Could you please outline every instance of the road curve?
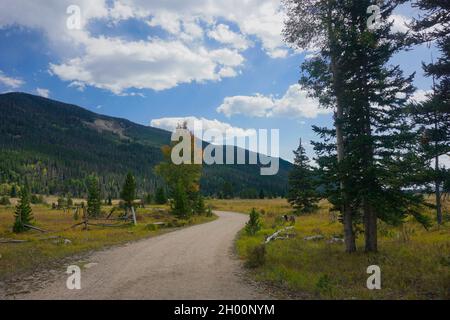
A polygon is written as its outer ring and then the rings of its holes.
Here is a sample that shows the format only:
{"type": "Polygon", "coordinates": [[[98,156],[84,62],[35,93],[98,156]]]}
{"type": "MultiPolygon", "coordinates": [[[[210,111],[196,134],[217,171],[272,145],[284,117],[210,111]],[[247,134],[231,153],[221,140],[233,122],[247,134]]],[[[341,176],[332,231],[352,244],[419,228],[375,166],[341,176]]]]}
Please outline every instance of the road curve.
{"type": "Polygon", "coordinates": [[[23,299],[141,299],[170,299],[179,300],[216,299],[220,300],[241,299],[264,299],[268,298],[261,290],[245,281],[241,274],[243,270],[240,261],[233,257],[233,242],[237,233],[244,225],[248,218],[244,215],[230,212],[215,212],[220,218],[212,222],[187,228],[123,246],[95,253],[89,259],[90,267],[82,269],[81,290],[68,290],[66,286],[67,275],[59,277],[57,281],[53,282],[42,289],[16,298],[23,299]]]}

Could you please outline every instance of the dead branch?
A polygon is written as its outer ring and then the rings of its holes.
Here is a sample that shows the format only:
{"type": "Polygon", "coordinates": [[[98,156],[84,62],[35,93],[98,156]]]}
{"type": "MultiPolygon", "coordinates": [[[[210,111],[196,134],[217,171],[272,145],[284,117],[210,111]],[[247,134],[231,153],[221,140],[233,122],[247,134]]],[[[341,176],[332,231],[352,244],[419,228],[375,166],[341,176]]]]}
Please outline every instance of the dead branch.
{"type": "Polygon", "coordinates": [[[24,225],[25,227],[35,230],[45,233],[49,232],[46,230],[41,229],[37,227],[25,224],[24,225]]]}

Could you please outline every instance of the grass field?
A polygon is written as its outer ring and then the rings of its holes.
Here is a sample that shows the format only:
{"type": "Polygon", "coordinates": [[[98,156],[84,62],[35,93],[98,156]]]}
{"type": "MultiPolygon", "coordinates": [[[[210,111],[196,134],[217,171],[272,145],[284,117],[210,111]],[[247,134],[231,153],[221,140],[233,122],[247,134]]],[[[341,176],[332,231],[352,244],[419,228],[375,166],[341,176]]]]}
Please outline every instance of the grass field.
{"type": "MultiPolygon", "coordinates": [[[[69,256],[128,242],[157,235],[187,225],[202,223],[216,219],[213,217],[195,216],[188,220],[179,220],[167,212],[167,206],[149,206],[137,210],[138,226],[129,225],[110,227],[91,226],[88,231],[83,231],[81,226],[71,229],[71,225],[81,222],[81,217],[77,222],[73,218],[73,211],[64,213],[60,210],[52,210],[46,205],[32,205],[35,221],[34,225],[50,232],[44,233],[32,230],[21,234],[14,234],[11,230],[14,220],[13,214],[14,206],[0,206],[0,239],[18,239],[30,241],[23,243],[0,243],[0,280],[8,278],[24,272],[29,272],[69,256]],[[154,227],[153,222],[163,222],[167,223],[165,228],[154,227]]],[[[100,221],[89,221],[97,224],[101,223],[112,224],[117,222],[100,221]]],[[[103,206],[101,210],[108,213],[111,207],[103,206]]],[[[47,203],[52,203],[47,198],[47,203]]]]}
{"type": "MultiPolygon", "coordinates": [[[[401,227],[391,227],[379,222],[379,254],[363,254],[363,234],[358,237],[358,253],[349,255],[344,253],[343,243],[330,243],[331,237],[342,237],[342,225],[329,212],[327,202],[322,201],[317,213],[297,218],[294,228],[295,237],[291,239],[274,241],[265,246],[265,262],[250,272],[257,280],[278,288],[281,293],[294,298],[315,299],[450,299],[450,226],[448,221],[441,227],[434,226],[428,231],[413,221],[408,221],[401,227]],[[369,276],[366,272],[369,265],[377,265],[381,268],[382,290],[367,290],[366,281],[369,276]],[[322,235],[325,239],[316,241],[305,241],[304,237],[322,235]]],[[[256,236],[248,236],[242,231],[236,243],[237,251],[241,258],[247,261],[253,259],[252,251],[264,241],[265,237],[285,226],[279,216],[286,213],[290,213],[291,209],[286,201],[282,199],[271,200],[215,200],[209,203],[216,209],[248,213],[253,207],[263,212],[262,219],[263,227],[256,236]]],[[[450,210],[450,200],[444,206],[447,214],[450,210]]]]}

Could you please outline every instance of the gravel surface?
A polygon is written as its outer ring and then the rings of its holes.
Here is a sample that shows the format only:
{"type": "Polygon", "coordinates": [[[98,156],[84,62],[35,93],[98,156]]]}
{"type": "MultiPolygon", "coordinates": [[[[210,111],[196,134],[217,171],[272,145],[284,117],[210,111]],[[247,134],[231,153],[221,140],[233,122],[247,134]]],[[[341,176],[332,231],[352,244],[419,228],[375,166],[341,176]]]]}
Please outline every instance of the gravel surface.
{"type": "Polygon", "coordinates": [[[239,299],[265,299],[270,298],[264,290],[249,282],[243,274],[242,263],[233,256],[233,243],[237,233],[244,226],[249,216],[228,212],[215,212],[220,218],[212,222],[195,226],[99,252],[93,253],[86,264],[81,265],[81,290],[68,290],[66,286],[67,274],[63,273],[45,281],[45,286],[33,292],[14,295],[15,299],[173,299],[177,300],[216,299],[222,300],[239,299]]]}

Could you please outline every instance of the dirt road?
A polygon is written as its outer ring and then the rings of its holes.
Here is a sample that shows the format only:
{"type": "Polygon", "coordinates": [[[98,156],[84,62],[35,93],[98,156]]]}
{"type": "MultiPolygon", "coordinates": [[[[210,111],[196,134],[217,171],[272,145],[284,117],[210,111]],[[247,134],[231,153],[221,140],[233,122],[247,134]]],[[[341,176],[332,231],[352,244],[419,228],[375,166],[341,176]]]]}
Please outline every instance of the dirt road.
{"type": "Polygon", "coordinates": [[[240,214],[225,212],[217,212],[219,219],[209,223],[188,228],[93,254],[89,260],[90,264],[81,268],[81,290],[68,290],[66,286],[67,275],[63,275],[43,289],[26,295],[15,297],[22,299],[263,299],[268,298],[261,290],[248,283],[241,275],[242,271],[241,263],[232,255],[233,241],[237,233],[244,225],[248,217],[240,214]]]}

